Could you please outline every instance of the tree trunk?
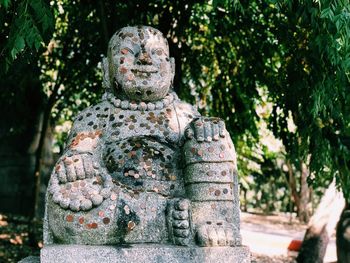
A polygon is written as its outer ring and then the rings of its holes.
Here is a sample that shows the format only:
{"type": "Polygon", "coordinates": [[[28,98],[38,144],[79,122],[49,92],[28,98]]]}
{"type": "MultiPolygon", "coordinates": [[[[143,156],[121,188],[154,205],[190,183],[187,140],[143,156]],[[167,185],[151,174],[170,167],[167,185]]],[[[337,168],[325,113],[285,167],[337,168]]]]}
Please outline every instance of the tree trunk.
{"type": "Polygon", "coordinates": [[[308,209],[308,205],[310,200],[310,195],[309,188],[307,182],[307,178],[309,174],[309,171],[307,167],[304,162],[301,162],[300,169],[301,173],[300,184],[300,196],[298,210],[298,214],[300,221],[305,222],[303,223],[308,223],[308,222],[310,218],[310,214],[308,209]]]}
{"type": "MultiPolygon", "coordinates": [[[[296,180],[292,165],[291,164],[289,160],[288,159],[286,164],[288,168],[288,183],[294,203],[299,210],[300,204],[300,199],[298,193],[296,184],[296,180]]],[[[291,209],[290,213],[292,213],[294,209],[291,209]]]]}
{"type": "Polygon", "coordinates": [[[341,215],[340,219],[337,226],[336,236],[336,240],[337,252],[338,263],[349,263],[350,261],[350,205],[348,202],[347,204],[341,215]]]}
{"type": "Polygon", "coordinates": [[[38,221],[37,217],[40,200],[39,199],[41,178],[42,158],[43,150],[48,129],[50,120],[51,112],[53,107],[56,102],[57,98],[56,98],[60,84],[60,83],[57,79],[52,92],[49,98],[47,103],[45,109],[42,122],[39,143],[36,153],[35,167],[34,172],[34,184],[32,194],[33,192],[34,202],[31,213],[31,221],[29,225],[29,243],[36,248],[39,234],[36,232],[37,228],[38,221]]]}
{"type": "Polygon", "coordinates": [[[308,228],[305,234],[304,238],[297,260],[298,263],[322,263],[326,250],[330,236],[335,227],[345,203],[342,193],[338,192],[335,185],[335,182],[333,181],[328,188],[323,196],[315,214],[312,217],[309,223],[308,228]]]}

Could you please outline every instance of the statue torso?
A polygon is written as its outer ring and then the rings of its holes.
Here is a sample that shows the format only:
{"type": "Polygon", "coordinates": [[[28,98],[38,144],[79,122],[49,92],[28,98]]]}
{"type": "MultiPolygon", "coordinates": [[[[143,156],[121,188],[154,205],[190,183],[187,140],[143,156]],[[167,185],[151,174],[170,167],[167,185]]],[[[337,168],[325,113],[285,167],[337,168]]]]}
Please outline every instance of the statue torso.
{"type": "MultiPolygon", "coordinates": [[[[108,177],[112,178],[114,186],[110,197],[104,200],[102,204],[89,211],[80,211],[75,213],[74,219],[70,220],[73,215],[72,211],[54,208],[58,206],[51,201],[47,204],[53,207],[49,210],[48,219],[52,222],[51,228],[54,233],[67,233],[54,236],[60,237],[59,242],[90,244],[154,242],[164,242],[167,238],[165,214],[168,198],[185,196],[185,191],[182,173],[181,146],[186,125],[197,115],[196,111],[189,105],[180,101],[176,101],[163,109],[148,111],[140,111],[118,108],[108,101],[104,101],[83,111],[76,119],[68,142],[72,152],[84,150],[91,153],[99,164],[104,167],[108,177]],[[94,134],[97,130],[99,138],[92,136],[96,143],[92,147],[87,138],[75,146],[74,140],[81,134],[94,134]],[[100,238],[92,239],[92,230],[100,238]],[[132,231],[123,232],[134,224],[132,231]],[[155,234],[154,229],[160,230],[155,234]],[[151,229],[149,224],[155,225],[151,229]],[[70,230],[65,232],[63,228],[70,230]]],[[[66,185],[59,186],[64,189],[66,185]]]]}
{"type": "Polygon", "coordinates": [[[183,191],[183,185],[181,173],[181,165],[179,146],[182,135],[182,128],[174,105],[170,105],[164,109],[151,111],[143,111],[121,110],[119,107],[112,110],[103,136],[104,140],[102,147],[102,159],[109,173],[115,181],[134,190],[154,191],[165,196],[181,195],[183,191]]]}

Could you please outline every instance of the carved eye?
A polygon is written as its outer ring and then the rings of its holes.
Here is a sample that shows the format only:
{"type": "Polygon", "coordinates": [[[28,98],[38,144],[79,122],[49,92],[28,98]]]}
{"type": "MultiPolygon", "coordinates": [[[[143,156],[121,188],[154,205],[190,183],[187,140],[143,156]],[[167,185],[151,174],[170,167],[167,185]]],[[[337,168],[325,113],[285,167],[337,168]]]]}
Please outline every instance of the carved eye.
{"type": "Polygon", "coordinates": [[[164,53],[162,49],[158,48],[158,49],[153,50],[153,54],[155,54],[159,56],[163,55],[163,53],[164,53]]]}
{"type": "Polygon", "coordinates": [[[125,47],[120,50],[121,54],[125,55],[129,53],[134,54],[134,53],[130,48],[126,47],[125,47]]]}

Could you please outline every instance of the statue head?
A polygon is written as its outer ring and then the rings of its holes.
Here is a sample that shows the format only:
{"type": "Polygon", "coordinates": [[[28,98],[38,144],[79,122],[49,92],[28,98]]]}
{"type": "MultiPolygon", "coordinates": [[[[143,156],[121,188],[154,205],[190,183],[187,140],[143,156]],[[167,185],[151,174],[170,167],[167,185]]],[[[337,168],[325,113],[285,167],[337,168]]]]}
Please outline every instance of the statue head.
{"type": "Polygon", "coordinates": [[[114,87],[118,89],[117,93],[119,97],[137,101],[156,101],[165,97],[168,93],[174,77],[174,59],[169,57],[169,49],[167,41],[159,30],[153,28],[148,26],[139,26],[137,27],[125,27],[116,32],[112,37],[109,43],[108,50],[108,63],[104,63],[104,71],[109,73],[109,81],[114,87]]]}

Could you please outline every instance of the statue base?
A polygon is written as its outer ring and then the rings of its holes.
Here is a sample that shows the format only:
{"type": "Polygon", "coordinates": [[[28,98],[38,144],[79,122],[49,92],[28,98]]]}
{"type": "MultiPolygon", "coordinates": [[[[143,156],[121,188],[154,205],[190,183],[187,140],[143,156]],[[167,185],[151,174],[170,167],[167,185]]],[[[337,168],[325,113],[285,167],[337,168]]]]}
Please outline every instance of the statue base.
{"type": "MultiPolygon", "coordinates": [[[[227,262],[238,263],[251,263],[251,258],[249,248],[244,246],[238,247],[187,247],[163,245],[156,245],[138,244],[140,245],[122,246],[124,247],[104,246],[72,245],[49,245],[41,249],[40,263],[82,262],[97,263],[97,262],[120,263],[129,263],[133,262],[144,263],[154,262],[159,263],[182,263],[186,262],[201,263],[227,262]]],[[[31,262],[39,263],[39,258],[34,262],[32,256],[31,261],[22,260],[21,262],[31,262]]]]}

